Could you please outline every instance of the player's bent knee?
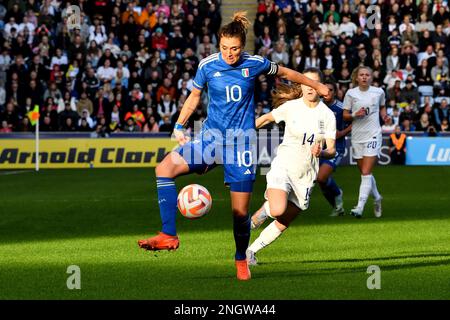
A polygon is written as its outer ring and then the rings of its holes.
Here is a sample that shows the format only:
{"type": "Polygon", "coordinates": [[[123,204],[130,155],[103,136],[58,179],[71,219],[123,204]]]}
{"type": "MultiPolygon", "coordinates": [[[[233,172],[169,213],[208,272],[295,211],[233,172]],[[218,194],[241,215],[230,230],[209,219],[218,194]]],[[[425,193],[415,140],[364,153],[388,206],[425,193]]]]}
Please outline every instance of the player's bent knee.
{"type": "Polygon", "coordinates": [[[275,206],[270,206],[270,215],[275,218],[280,216],[285,212],[286,208],[286,206],[274,205],[275,206]]]}
{"type": "Polygon", "coordinates": [[[156,166],[155,171],[157,177],[161,177],[174,178],[177,176],[177,166],[169,161],[164,161],[162,162],[156,166]]]}
{"type": "Polygon", "coordinates": [[[155,169],[156,176],[159,177],[175,178],[180,175],[189,171],[188,165],[182,162],[182,157],[177,153],[171,152],[164,158],[162,162],[157,165],[155,169]]]}

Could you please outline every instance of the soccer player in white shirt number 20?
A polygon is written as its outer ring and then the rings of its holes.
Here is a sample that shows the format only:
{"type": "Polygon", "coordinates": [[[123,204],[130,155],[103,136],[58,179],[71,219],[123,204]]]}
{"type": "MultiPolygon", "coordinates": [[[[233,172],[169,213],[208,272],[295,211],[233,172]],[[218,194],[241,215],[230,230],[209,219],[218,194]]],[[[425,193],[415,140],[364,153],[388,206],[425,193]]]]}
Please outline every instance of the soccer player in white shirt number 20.
{"type": "Polygon", "coordinates": [[[352,82],[354,87],[348,90],[344,99],[344,111],[343,116],[345,121],[352,121],[352,128],[351,139],[353,158],[355,158],[361,174],[361,182],[359,192],[359,197],[357,206],[351,210],[351,214],[357,218],[361,218],[369,195],[374,196],[374,213],[376,218],[381,217],[382,212],[381,205],[382,197],[378,191],[375,179],[372,174],[373,168],[377,161],[382,144],[382,134],[380,122],[380,116],[384,119],[387,117],[385,107],[385,92],[380,88],[371,86],[372,76],[372,71],[369,67],[359,66],[352,72],[352,82]]]}
{"type": "MultiPolygon", "coordinates": [[[[324,103],[320,101],[319,96],[313,88],[306,86],[279,84],[273,96],[273,104],[275,109],[271,112],[262,116],[256,120],[256,128],[260,128],[274,121],[277,123],[285,121],[285,130],[283,140],[278,148],[276,156],[272,162],[270,170],[266,176],[267,184],[265,195],[266,203],[252,216],[252,228],[258,227],[269,216],[276,219],[264,229],[259,236],[248,248],[246,254],[249,265],[257,264],[254,254],[277,239],[301,211],[308,209],[310,196],[316,180],[319,169],[319,157],[328,158],[333,158],[335,154],[336,122],[334,114],[324,103]],[[326,149],[322,148],[326,141],[326,149]]],[[[319,69],[313,68],[304,69],[304,75],[315,81],[321,80],[321,73],[319,69]]]]}

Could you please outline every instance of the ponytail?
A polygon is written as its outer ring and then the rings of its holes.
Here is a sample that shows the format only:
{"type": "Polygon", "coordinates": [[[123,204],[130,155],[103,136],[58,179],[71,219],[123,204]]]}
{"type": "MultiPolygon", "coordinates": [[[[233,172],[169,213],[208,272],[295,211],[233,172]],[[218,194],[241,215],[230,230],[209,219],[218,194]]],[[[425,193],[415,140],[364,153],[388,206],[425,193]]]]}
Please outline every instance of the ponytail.
{"type": "Polygon", "coordinates": [[[219,31],[219,42],[221,37],[237,37],[240,39],[242,46],[245,46],[246,41],[246,37],[247,31],[251,23],[250,22],[246,15],[247,11],[239,11],[234,14],[231,22],[223,26],[219,31]]]}

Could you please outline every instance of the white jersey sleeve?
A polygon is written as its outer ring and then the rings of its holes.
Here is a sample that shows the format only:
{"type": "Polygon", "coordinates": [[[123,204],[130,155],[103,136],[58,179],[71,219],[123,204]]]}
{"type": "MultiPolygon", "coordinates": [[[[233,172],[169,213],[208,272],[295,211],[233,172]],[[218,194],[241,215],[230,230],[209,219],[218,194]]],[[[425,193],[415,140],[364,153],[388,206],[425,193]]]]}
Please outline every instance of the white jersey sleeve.
{"type": "Polygon", "coordinates": [[[276,123],[278,123],[282,121],[286,121],[287,117],[288,110],[290,103],[291,105],[290,101],[284,103],[283,104],[276,108],[271,111],[272,115],[275,120],[276,123]]]}

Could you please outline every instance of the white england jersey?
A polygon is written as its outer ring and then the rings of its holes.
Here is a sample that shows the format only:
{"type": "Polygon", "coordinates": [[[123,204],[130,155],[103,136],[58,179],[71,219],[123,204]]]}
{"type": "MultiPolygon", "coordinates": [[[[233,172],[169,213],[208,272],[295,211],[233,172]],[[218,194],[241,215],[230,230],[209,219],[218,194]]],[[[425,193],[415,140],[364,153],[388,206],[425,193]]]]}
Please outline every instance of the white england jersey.
{"type": "Polygon", "coordinates": [[[319,166],[319,158],[311,155],[311,149],[314,143],[327,139],[335,139],[336,135],[336,119],[333,112],[321,101],[314,109],[309,107],[304,103],[303,98],[288,101],[272,111],[272,114],[276,122],[284,121],[286,125],[283,140],[278,148],[276,156],[272,163],[272,166],[280,166],[287,169],[288,172],[295,174],[300,177],[307,173],[311,174],[315,181],[319,166]]]}
{"type": "Polygon", "coordinates": [[[367,91],[362,91],[357,87],[348,90],[343,101],[344,109],[350,111],[350,113],[356,112],[362,107],[366,109],[366,116],[359,118],[355,118],[352,123],[351,139],[353,143],[363,143],[375,139],[373,138],[381,134],[381,127],[379,118],[380,106],[385,106],[385,92],[380,88],[370,86],[367,91]]]}

